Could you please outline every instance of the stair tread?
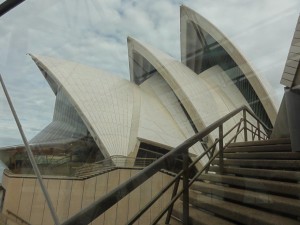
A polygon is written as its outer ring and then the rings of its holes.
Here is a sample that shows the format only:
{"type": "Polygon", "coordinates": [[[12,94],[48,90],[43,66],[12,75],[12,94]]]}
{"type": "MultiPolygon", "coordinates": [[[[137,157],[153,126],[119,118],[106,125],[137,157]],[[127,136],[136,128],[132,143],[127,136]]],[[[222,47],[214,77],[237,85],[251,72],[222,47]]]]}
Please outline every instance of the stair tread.
{"type": "MultiPolygon", "coordinates": [[[[300,214],[300,184],[295,182],[300,182],[300,153],[291,151],[290,139],[276,139],[278,140],[257,141],[231,144],[224,150],[224,169],[222,174],[202,174],[199,179],[200,181],[194,183],[190,189],[190,204],[202,211],[210,215],[213,214],[222,219],[227,218],[232,223],[244,224],[283,225],[295,225],[300,223],[297,219],[300,214]]],[[[219,172],[219,160],[217,157],[212,163],[209,171],[219,172]]]]}
{"type": "Polygon", "coordinates": [[[217,199],[215,198],[205,196],[194,191],[190,191],[190,203],[196,206],[216,213],[221,216],[225,217],[243,224],[253,225],[254,224],[277,225],[299,225],[299,221],[294,220],[283,216],[262,211],[241,205],[234,203],[217,199]]]}
{"type": "MultiPolygon", "coordinates": [[[[200,210],[196,208],[191,206],[190,208],[189,206],[189,212],[190,222],[188,223],[195,225],[221,225],[219,224],[226,225],[234,225],[235,223],[230,222],[224,219],[217,217],[214,215],[200,210]]],[[[183,204],[180,200],[180,202],[176,203],[173,210],[173,215],[178,218],[181,219],[182,219],[182,212],[183,204]]]]}
{"type": "Polygon", "coordinates": [[[300,215],[300,200],[286,197],[279,196],[271,194],[262,193],[253,191],[230,187],[225,187],[225,186],[208,183],[202,182],[197,182],[192,185],[191,189],[193,190],[200,191],[207,194],[212,194],[222,198],[233,200],[242,203],[240,204],[245,204],[261,208],[268,209],[279,212],[282,212],[287,214],[296,216],[300,215]]]}
{"type": "MultiPolygon", "coordinates": [[[[170,225],[182,225],[181,221],[177,220],[177,218],[171,217],[169,224],[170,225]]],[[[158,225],[167,225],[163,222],[159,222],[159,223],[156,224],[158,225]]]]}
{"type": "Polygon", "coordinates": [[[272,139],[256,141],[240,142],[232,143],[228,146],[230,147],[247,146],[251,146],[264,145],[268,145],[285,144],[290,144],[290,138],[282,138],[278,139],[272,139]]]}
{"type": "MultiPolygon", "coordinates": [[[[234,174],[255,177],[270,179],[284,180],[299,181],[300,179],[300,172],[298,171],[293,171],[277,170],[263,169],[249,168],[229,167],[225,167],[223,171],[226,174],[234,174]]],[[[218,172],[219,172],[219,167],[217,166],[211,166],[209,171],[218,172]]]]}
{"type": "Polygon", "coordinates": [[[284,160],[285,159],[300,159],[300,152],[249,152],[245,152],[227,153],[225,151],[224,156],[224,158],[237,159],[280,159],[284,160]]]}
{"type": "MultiPolygon", "coordinates": [[[[234,166],[251,167],[270,168],[277,169],[281,168],[290,169],[300,169],[300,160],[276,160],[268,159],[261,160],[263,159],[224,159],[224,166],[234,166]]],[[[214,164],[219,164],[219,160],[217,159],[216,159],[211,163],[214,164]]]]}
{"type": "Polygon", "coordinates": [[[206,180],[212,182],[224,183],[226,184],[233,185],[254,190],[267,191],[271,193],[274,193],[295,196],[299,197],[300,195],[300,184],[296,183],[285,182],[269,180],[262,179],[250,178],[234,176],[227,175],[211,174],[204,174],[200,176],[200,179],[206,180]]]}
{"type": "Polygon", "coordinates": [[[224,152],[226,153],[235,152],[278,152],[291,151],[291,145],[289,144],[282,144],[278,145],[268,145],[250,146],[240,146],[234,147],[228,146],[225,150],[224,152]]]}

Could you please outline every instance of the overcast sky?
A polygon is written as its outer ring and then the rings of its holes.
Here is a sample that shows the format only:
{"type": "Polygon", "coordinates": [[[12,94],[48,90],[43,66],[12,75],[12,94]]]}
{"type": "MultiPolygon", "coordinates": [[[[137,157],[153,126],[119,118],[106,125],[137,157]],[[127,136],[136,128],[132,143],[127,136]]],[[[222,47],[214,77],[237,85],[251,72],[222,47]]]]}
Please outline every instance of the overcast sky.
{"type": "MultiPolygon", "coordinates": [[[[297,20],[300,10],[300,0],[181,0],[162,0],[158,1],[148,0],[71,0],[28,0],[0,18],[0,71],[6,84],[28,139],[30,139],[51,121],[54,107],[55,97],[45,80],[27,53],[51,56],[79,62],[108,71],[121,77],[129,79],[127,46],[126,39],[128,35],[148,43],[180,60],[180,23],[179,6],[183,4],[193,9],[216,25],[240,50],[259,74],[270,83],[273,89],[273,94],[279,103],[284,89],[279,83],[297,20]]],[[[0,90],[0,146],[12,145],[21,143],[21,139],[1,88],[0,90]]]]}

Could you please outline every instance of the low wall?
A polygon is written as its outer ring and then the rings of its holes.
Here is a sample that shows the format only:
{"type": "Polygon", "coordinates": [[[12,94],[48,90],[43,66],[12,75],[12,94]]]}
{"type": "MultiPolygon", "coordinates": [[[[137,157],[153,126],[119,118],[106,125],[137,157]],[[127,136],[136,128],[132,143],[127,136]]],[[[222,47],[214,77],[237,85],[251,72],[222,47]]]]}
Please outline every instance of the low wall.
{"type": "MultiPolygon", "coordinates": [[[[118,169],[84,180],[68,179],[60,177],[45,177],[44,181],[47,188],[60,222],[62,222],[110,191],[140,171],[135,169],[118,169]]],[[[10,175],[5,173],[3,177],[3,186],[6,191],[4,200],[3,213],[7,213],[8,210],[33,225],[53,225],[54,223],[39,184],[36,178],[32,176],[10,175]]],[[[102,215],[92,222],[93,225],[105,225],[124,224],[144,205],[169,182],[172,177],[166,174],[159,172],[141,186],[128,195],[102,215]]],[[[165,196],[152,206],[152,208],[135,224],[149,224],[150,221],[153,220],[160,210],[170,198],[171,194],[171,189],[165,196]]]]}

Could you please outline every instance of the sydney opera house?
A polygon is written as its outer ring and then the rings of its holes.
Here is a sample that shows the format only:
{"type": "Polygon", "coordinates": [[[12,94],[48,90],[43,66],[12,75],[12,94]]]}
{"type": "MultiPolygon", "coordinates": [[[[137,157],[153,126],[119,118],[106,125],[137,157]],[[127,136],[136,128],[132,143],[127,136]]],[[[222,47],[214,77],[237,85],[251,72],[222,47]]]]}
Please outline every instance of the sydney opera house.
{"type": "MultiPolygon", "coordinates": [[[[58,218],[61,223],[84,211],[112,190],[128,180],[190,138],[240,107],[246,106],[254,116],[248,122],[254,126],[257,119],[262,125],[257,131],[263,133],[265,138],[273,128],[278,114],[271,97],[272,93],[267,85],[253,69],[242,54],[224,34],[202,16],[185,6],[181,6],[180,13],[181,62],[157,49],[131,37],[127,38],[130,80],[125,80],[104,71],[70,61],[32,54],[30,55],[51,88],[56,97],[53,121],[29,142],[58,218]]],[[[4,192],[2,210],[8,224],[24,224],[43,225],[56,223],[52,217],[46,201],[26,154],[24,146],[2,148],[0,157],[9,169],[5,170],[2,184],[4,192]]],[[[122,224],[126,223],[180,171],[183,163],[183,156],[179,155],[173,158],[174,163],[166,166],[103,213],[99,214],[86,224],[122,224]]],[[[210,133],[202,136],[193,146],[189,147],[189,161],[204,155],[191,169],[194,175],[212,161],[209,155],[204,154],[211,144],[220,139],[220,132],[215,130],[210,133]]],[[[172,194],[172,190],[167,190],[166,195],[156,201],[142,217],[138,219],[136,224],[148,224],[155,219],[172,194]]],[[[238,113],[222,126],[224,132],[234,126],[238,131],[242,112],[238,113]]],[[[217,222],[211,224],[245,224],[234,219],[226,220],[226,216],[211,212],[207,215],[215,215],[217,222]]],[[[238,142],[247,141],[247,133],[246,129],[233,139],[238,142]]],[[[260,141],[263,137],[254,130],[253,141],[260,141]]],[[[174,217],[169,224],[177,224],[181,221],[174,217]]],[[[233,141],[228,137],[224,138],[224,142],[233,141]]],[[[207,213],[207,208],[200,213],[207,213]]],[[[85,224],[80,222],[68,224],[85,224]]]]}
{"type": "MultiPolygon", "coordinates": [[[[41,56],[32,55],[32,58],[48,82],[56,96],[56,103],[53,121],[30,142],[40,144],[60,144],[71,143],[84,139],[89,139],[93,144],[98,158],[102,159],[117,155],[136,157],[147,157],[147,150],[159,153],[177,146],[192,135],[233,110],[243,105],[248,105],[265,124],[271,127],[275,120],[276,112],[268,91],[262,82],[244,58],[228,40],[224,39],[224,35],[203,18],[187,8],[182,8],[181,25],[181,48],[182,56],[181,63],[155,48],[129,37],[128,42],[128,54],[130,74],[130,81],[121,79],[106,72],[95,69],[73,62],[41,56]]],[[[204,150],[199,146],[193,150],[193,154],[199,154],[204,150]]]]}

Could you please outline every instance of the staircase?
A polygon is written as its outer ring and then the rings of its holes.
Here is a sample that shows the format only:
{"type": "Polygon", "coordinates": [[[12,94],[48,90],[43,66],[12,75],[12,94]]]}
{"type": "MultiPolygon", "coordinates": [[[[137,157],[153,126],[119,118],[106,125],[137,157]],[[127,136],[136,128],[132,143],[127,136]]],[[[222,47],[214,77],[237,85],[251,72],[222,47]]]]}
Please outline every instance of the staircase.
{"type": "MultiPolygon", "coordinates": [[[[290,139],[277,139],[279,140],[256,141],[230,144],[224,151],[224,166],[223,173],[220,174],[219,161],[218,157],[213,161],[208,173],[201,175],[198,181],[191,186],[189,194],[190,202],[189,212],[190,218],[190,224],[213,225],[241,224],[254,225],[262,224],[267,225],[300,225],[300,152],[291,152],[290,139]]],[[[182,202],[180,201],[174,207],[173,216],[180,219],[182,211],[182,202]]]]}
{"type": "Polygon", "coordinates": [[[160,224],[165,223],[172,224],[185,223],[183,224],[224,225],[234,224],[241,225],[300,225],[300,153],[291,151],[291,145],[289,139],[268,140],[270,131],[248,107],[242,106],[229,113],[186,140],[175,148],[158,159],[106,195],[96,201],[84,210],[65,221],[62,225],[77,225],[88,224],[101,215],[118,202],[149,179],[155,174],[163,169],[167,169],[174,164],[174,158],[182,155],[182,170],[175,174],[166,185],[133,216],[127,221],[127,225],[133,225],[164,195],[164,206],[160,213],[148,224],[160,224]],[[189,149],[214,131],[215,142],[210,143],[202,154],[194,158],[190,157],[189,149]],[[197,173],[192,175],[191,169],[206,156],[210,159],[197,173]],[[242,117],[230,128],[222,126],[234,117],[242,117]],[[252,140],[252,142],[232,143],[236,140],[252,140]],[[173,219],[169,220],[169,212],[172,213],[173,219]],[[224,165],[221,170],[219,165],[220,161],[224,165]],[[217,156],[223,156],[221,161],[217,156]]]}

